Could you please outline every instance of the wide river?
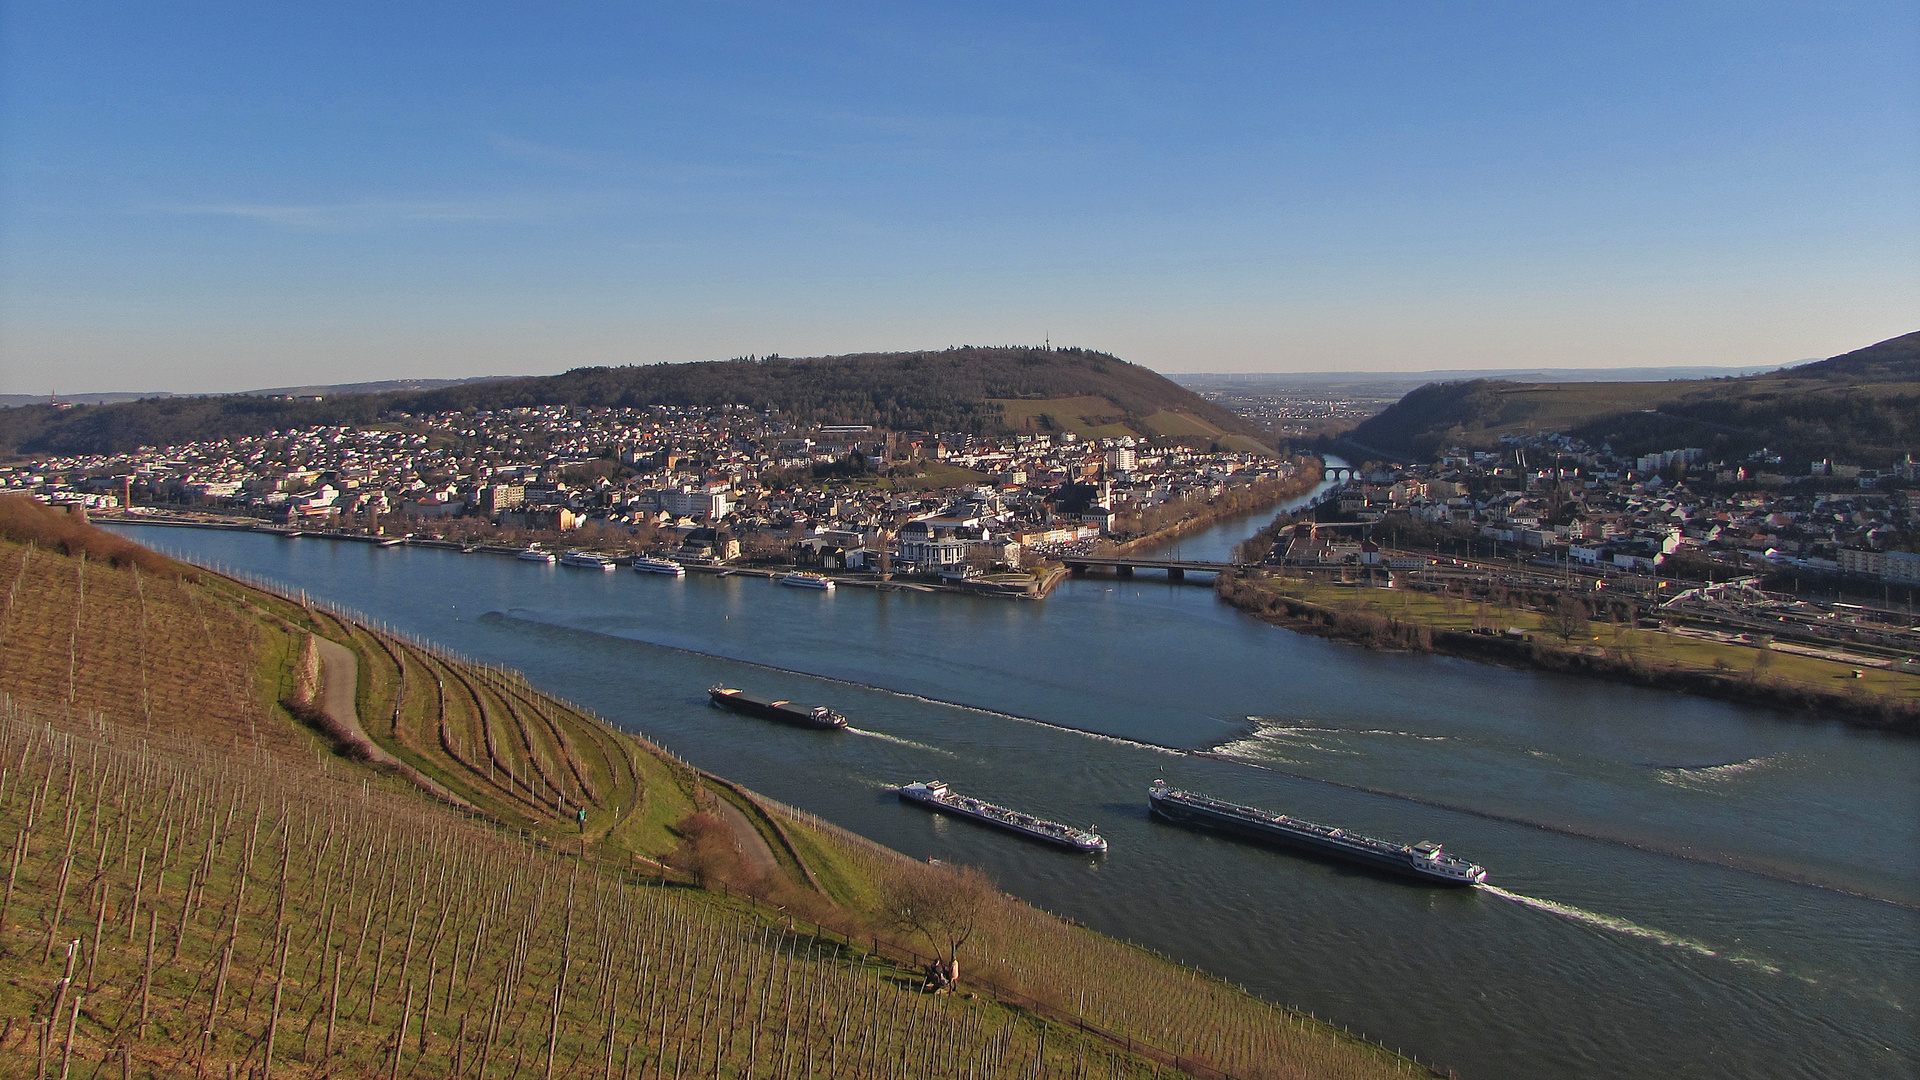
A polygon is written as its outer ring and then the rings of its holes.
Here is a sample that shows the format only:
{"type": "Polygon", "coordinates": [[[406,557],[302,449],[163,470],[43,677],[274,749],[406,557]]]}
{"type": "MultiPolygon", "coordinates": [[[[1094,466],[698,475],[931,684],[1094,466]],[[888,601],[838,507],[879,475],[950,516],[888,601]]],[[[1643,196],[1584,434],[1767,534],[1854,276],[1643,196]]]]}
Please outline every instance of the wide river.
{"type": "MultiPolygon", "coordinates": [[[[1014,894],[1482,1080],[1552,1077],[1913,1077],[1920,1057],[1920,742],[1752,708],[1429,656],[1366,651],[1264,625],[1217,602],[1208,588],[1141,577],[1071,580],[1044,602],[843,589],[827,595],[754,578],[662,578],[533,564],[496,556],[184,529],[127,528],[141,542],[296,586],[472,657],[518,668],[536,683],[651,737],[690,761],[911,854],[984,865],[1014,894]],[[1409,884],[1149,821],[1144,792],[1154,779],[1402,841],[1434,839],[1490,868],[1489,888],[1450,891],[1409,884]],[[933,777],[1001,803],[1100,829],[1112,846],[1106,857],[1076,857],[898,804],[889,785],[933,777]],[[805,732],[713,710],[703,692],[716,682],[838,708],[853,720],[847,733],[805,732]]],[[[1232,520],[1177,545],[1187,557],[1221,556],[1262,521],[1232,520]]]]}

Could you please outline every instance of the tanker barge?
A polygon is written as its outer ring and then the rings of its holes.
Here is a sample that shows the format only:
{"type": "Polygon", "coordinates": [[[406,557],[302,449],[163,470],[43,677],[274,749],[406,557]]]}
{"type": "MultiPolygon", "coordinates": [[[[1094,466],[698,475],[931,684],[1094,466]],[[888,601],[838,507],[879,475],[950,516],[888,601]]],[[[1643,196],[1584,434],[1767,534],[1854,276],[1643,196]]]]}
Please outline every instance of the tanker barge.
{"type": "Polygon", "coordinates": [[[898,789],[898,798],[942,812],[976,821],[1035,839],[1085,853],[1104,853],[1107,849],[1107,841],[1097,834],[1033,816],[952,792],[945,782],[935,780],[908,784],[898,789]]]}
{"type": "Polygon", "coordinates": [[[1426,841],[1413,845],[1401,845],[1345,830],[1169,787],[1164,781],[1156,781],[1149,790],[1150,811],[1163,818],[1180,823],[1215,829],[1429,883],[1467,887],[1483,883],[1488,875],[1483,867],[1444,851],[1441,845],[1426,841]]]}
{"type": "Polygon", "coordinates": [[[846,728],[848,721],[842,714],[824,706],[806,707],[783,700],[770,701],[757,698],[735,688],[715,686],[709,689],[711,703],[732,711],[807,728],[822,729],[846,728]]]}

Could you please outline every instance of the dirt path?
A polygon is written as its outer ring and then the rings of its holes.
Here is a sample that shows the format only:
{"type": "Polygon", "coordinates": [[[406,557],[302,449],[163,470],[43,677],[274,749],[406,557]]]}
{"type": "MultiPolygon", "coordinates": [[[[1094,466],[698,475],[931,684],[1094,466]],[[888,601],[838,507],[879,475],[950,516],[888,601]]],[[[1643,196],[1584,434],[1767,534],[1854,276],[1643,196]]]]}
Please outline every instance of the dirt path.
{"type": "Polygon", "coordinates": [[[432,779],[388,752],[368,737],[357,716],[357,658],[351,650],[338,643],[315,635],[315,641],[322,663],[321,684],[317,705],[341,731],[348,732],[368,761],[375,764],[390,766],[436,797],[467,810],[475,810],[472,804],[450,792],[432,779]]]}
{"type": "Polygon", "coordinates": [[[357,742],[364,745],[370,761],[390,765],[399,764],[396,759],[372,740],[361,726],[357,713],[357,658],[351,650],[336,642],[316,636],[315,641],[321,660],[322,670],[318,706],[340,729],[350,733],[357,742]]]}
{"type": "Polygon", "coordinates": [[[725,799],[716,799],[714,803],[717,813],[734,833],[747,870],[755,877],[777,876],[781,873],[778,863],[763,836],[758,832],[740,809],[725,799]]]}

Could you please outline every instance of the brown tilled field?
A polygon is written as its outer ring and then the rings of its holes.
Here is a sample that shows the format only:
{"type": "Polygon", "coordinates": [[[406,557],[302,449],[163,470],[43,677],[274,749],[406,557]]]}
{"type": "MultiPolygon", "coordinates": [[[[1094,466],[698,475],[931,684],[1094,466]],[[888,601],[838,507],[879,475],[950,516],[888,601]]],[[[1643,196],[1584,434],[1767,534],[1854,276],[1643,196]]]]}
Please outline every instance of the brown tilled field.
{"type": "Polygon", "coordinates": [[[211,594],[190,575],[152,572],[135,563],[119,567],[91,558],[87,550],[68,556],[30,543],[0,542],[0,692],[74,715],[97,713],[124,724],[163,727],[217,743],[264,744],[282,750],[307,749],[310,739],[272,718],[263,704],[259,675],[261,654],[275,644],[260,622],[211,594]]]}

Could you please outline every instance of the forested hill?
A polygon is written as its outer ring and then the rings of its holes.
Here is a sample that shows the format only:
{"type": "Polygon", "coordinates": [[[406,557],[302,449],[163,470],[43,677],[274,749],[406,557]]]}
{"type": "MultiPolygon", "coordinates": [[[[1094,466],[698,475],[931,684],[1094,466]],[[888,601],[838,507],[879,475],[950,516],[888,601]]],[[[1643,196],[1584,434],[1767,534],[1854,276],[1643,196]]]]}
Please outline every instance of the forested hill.
{"type": "Polygon", "coordinates": [[[1362,447],[1424,459],[1450,446],[1485,447],[1497,443],[1501,435],[1561,432],[1629,454],[1700,446],[1715,454],[1744,453],[1766,447],[1794,461],[1830,456],[1864,466],[1886,465],[1908,451],[1920,452],[1920,331],[1822,361],[1761,375],[1722,379],[1632,383],[1522,383],[1488,379],[1424,385],[1355,429],[1349,437],[1362,447]]]}
{"type": "Polygon", "coordinates": [[[38,405],[0,410],[0,449],[17,453],[104,453],[204,439],[254,435],[308,425],[372,423],[399,414],[559,404],[592,407],[745,405],[756,410],[772,409],[802,424],[868,423],[895,429],[993,434],[1016,430],[1212,437],[1249,446],[1265,435],[1255,425],[1150,371],[1107,354],[1077,349],[959,347],[942,351],[862,354],[805,359],[770,358],[644,366],[580,368],[553,376],[470,383],[428,391],[346,395],[313,402],[243,396],[187,397],[60,409],[38,405]]]}

